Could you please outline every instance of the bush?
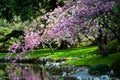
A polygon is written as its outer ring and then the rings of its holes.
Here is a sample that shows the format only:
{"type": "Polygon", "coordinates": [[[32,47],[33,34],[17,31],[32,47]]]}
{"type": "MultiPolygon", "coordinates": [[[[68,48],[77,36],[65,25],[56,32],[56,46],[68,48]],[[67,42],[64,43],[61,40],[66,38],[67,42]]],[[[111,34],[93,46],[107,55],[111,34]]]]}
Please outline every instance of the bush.
{"type": "Polygon", "coordinates": [[[113,63],[111,66],[111,68],[113,71],[115,76],[120,77],[120,58],[118,59],[114,62],[113,63]]]}
{"type": "Polygon", "coordinates": [[[88,70],[89,75],[90,74],[95,75],[103,75],[108,73],[109,71],[110,73],[110,69],[108,65],[104,64],[97,64],[93,66],[88,70]]]}
{"type": "MultiPolygon", "coordinates": [[[[117,39],[115,39],[113,40],[107,44],[103,45],[103,47],[107,53],[108,54],[109,54],[113,53],[118,52],[119,48],[118,50],[119,47],[118,46],[117,39]]],[[[96,51],[99,53],[101,53],[99,49],[96,51]]]]}
{"type": "Polygon", "coordinates": [[[117,39],[116,39],[112,41],[111,42],[104,46],[108,53],[113,53],[118,51],[118,46],[117,39]]]}

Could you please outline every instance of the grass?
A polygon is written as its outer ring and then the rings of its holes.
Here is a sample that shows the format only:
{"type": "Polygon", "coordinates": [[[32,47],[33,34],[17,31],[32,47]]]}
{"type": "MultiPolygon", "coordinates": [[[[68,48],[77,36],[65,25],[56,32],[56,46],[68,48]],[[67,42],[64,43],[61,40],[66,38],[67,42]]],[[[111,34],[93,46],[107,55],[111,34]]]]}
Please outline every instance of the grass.
{"type": "Polygon", "coordinates": [[[78,48],[71,49],[61,50],[54,50],[55,55],[54,53],[54,55],[51,54],[49,49],[41,50],[37,50],[32,53],[35,53],[31,55],[31,58],[33,58],[37,56],[38,57],[47,57],[45,56],[50,57],[54,59],[65,58],[79,58],[88,57],[92,55],[93,55],[93,51],[94,51],[98,48],[96,47],[88,47],[90,48],[84,47],[80,47],[78,48]]]}
{"type": "MultiPolygon", "coordinates": [[[[108,55],[109,56],[103,57],[101,56],[96,54],[96,52],[95,52],[97,48],[96,46],[91,46],[93,47],[81,47],[72,49],[60,50],[54,50],[55,54],[54,55],[50,53],[50,50],[48,49],[35,50],[34,49],[33,54],[31,54],[30,58],[41,57],[49,57],[55,60],[62,58],[66,58],[68,60],[64,63],[66,64],[78,66],[85,66],[83,65],[87,66],[91,66],[97,64],[108,64],[110,66],[116,59],[120,58],[120,52],[108,55]]],[[[0,53],[0,57],[4,57],[5,55],[5,53],[0,53]]]]}
{"type": "Polygon", "coordinates": [[[120,53],[116,53],[118,54],[111,54],[106,57],[103,57],[99,55],[94,56],[86,58],[79,59],[70,61],[67,61],[66,63],[71,65],[80,66],[85,66],[83,65],[87,66],[91,66],[97,64],[106,64],[110,66],[111,66],[112,63],[119,58],[120,58],[120,53]]]}

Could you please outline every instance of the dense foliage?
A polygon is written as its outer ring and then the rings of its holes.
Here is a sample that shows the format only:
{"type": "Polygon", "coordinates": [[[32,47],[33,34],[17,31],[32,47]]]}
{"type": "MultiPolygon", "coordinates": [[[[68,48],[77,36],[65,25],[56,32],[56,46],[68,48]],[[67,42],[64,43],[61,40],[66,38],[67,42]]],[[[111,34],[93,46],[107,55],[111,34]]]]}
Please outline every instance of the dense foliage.
{"type": "Polygon", "coordinates": [[[60,1],[56,0],[25,0],[27,1],[21,0],[0,0],[0,18],[5,19],[10,22],[14,21],[12,20],[16,21],[21,20],[21,21],[25,21],[35,19],[39,16],[45,14],[47,12],[53,11],[57,6],[63,6],[64,4],[65,3],[61,0],[60,1]]]}
{"type": "MultiPolygon", "coordinates": [[[[31,20],[37,17],[38,16],[42,15],[51,10],[52,9],[53,11],[55,7],[56,8],[57,7],[56,2],[57,4],[57,0],[25,0],[27,1],[21,0],[0,0],[0,18],[5,19],[8,21],[19,20],[25,21],[27,20],[31,20]]],[[[65,5],[61,2],[59,2],[59,4],[60,6],[65,5]]]]}

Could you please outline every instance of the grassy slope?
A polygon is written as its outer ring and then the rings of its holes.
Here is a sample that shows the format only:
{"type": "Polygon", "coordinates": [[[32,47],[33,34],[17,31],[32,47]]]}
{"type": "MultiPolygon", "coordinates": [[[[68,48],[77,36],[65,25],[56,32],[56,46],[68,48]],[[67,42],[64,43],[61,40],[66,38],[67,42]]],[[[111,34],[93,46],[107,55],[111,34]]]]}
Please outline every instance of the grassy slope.
{"type": "MultiPolygon", "coordinates": [[[[50,52],[49,49],[39,50],[37,50],[33,51],[33,55],[32,53],[31,58],[40,57],[50,57],[54,59],[65,58],[68,60],[66,63],[67,64],[79,66],[81,66],[85,65],[90,66],[96,64],[106,64],[111,65],[116,59],[120,58],[120,52],[116,54],[110,54],[110,55],[106,57],[101,57],[103,56],[97,55],[95,53],[95,49],[96,51],[97,47],[81,47],[77,48],[64,50],[54,50],[55,54],[53,56],[50,52]]],[[[2,57],[6,54],[2,53],[4,54],[0,54],[0,57],[2,57]]]]}
{"type": "Polygon", "coordinates": [[[106,64],[110,66],[111,66],[111,65],[116,59],[120,58],[120,53],[116,54],[110,54],[110,55],[106,57],[102,57],[98,55],[94,56],[95,57],[84,58],[76,60],[68,61],[67,64],[73,65],[73,64],[77,66],[84,65],[91,66],[97,64],[106,64]]]}
{"type": "Polygon", "coordinates": [[[61,50],[55,50],[54,49],[55,53],[54,55],[51,55],[50,51],[46,49],[47,50],[42,50],[34,51],[34,54],[31,56],[32,58],[37,56],[42,57],[50,57],[54,59],[65,58],[66,58],[69,60],[65,63],[68,64],[72,65],[81,66],[85,65],[89,66],[97,64],[108,64],[110,66],[116,59],[120,58],[120,52],[116,54],[111,54],[106,57],[103,57],[99,55],[96,55],[95,50],[98,48],[96,47],[82,47],[73,49],[61,50]]]}

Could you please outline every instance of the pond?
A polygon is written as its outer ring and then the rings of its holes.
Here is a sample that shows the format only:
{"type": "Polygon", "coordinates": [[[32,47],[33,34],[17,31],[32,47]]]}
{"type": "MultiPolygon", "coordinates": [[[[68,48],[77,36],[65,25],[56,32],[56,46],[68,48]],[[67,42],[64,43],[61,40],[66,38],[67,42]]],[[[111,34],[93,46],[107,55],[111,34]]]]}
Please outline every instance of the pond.
{"type": "Polygon", "coordinates": [[[59,80],[60,79],[60,75],[53,76],[55,75],[49,74],[52,72],[48,72],[46,67],[43,67],[43,65],[33,64],[25,64],[21,63],[23,64],[19,63],[18,64],[16,63],[17,64],[7,63],[0,63],[0,80],[59,80]]]}
{"type": "MultiPolygon", "coordinates": [[[[48,64],[48,61],[45,65],[41,64],[36,63],[38,64],[18,63],[0,63],[0,80],[96,80],[95,78],[100,78],[98,79],[97,80],[109,80],[110,78],[109,79],[107,75],[103,76],[96,76],[90,75],[88,72],[88,67],[82,67],[68,66],[68,65],[66,66],[60,65],[57,63],[53,63],[49,62],[48,64]],[[102,79],[102,77],[104,78],[105,77],[108,79],[102,79]]],[[[111,77],[111,80],[116,80],[117,78],[112,79],[111,77]]],[[[120,80],[119,78],[118,80],[120,80]]]]}

